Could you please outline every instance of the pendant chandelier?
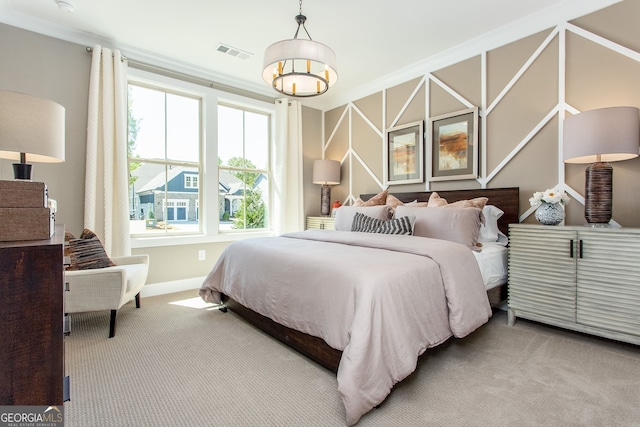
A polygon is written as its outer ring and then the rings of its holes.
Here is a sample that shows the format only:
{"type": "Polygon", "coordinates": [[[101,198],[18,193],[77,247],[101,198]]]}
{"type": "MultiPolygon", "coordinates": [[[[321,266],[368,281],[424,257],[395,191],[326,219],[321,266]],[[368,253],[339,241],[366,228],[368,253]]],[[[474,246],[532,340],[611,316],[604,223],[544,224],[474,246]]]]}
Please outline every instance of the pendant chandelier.
{"type": "Polygon", "coordinates": [[[302,0],[299,1],[300,7],[299,13],[295,18],[298,25],[294,38],[277,42],[268,47],[265,52],[264,59],[263,79],[277,91],[285,95],[293,97],[310,97],[323,94],[337,82],[336,56],[332,49],[323,44],[313,41],[305,26],[306,18],[302,13],[302,0]],[[309,39],[298,39],[298,33],[302,26],[309,39]]]}

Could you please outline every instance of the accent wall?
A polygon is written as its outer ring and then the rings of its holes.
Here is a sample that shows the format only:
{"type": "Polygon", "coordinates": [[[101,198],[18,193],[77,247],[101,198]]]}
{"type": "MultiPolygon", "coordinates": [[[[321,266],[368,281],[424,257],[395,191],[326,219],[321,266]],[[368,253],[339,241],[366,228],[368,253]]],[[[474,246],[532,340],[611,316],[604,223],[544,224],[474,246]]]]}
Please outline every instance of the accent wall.
{"type": "MultiPolygon", "coordinates": [[[[556,26],[489,50],[477,52],[466,59],[442,68],[424,70],[424,75],[325,112],[322,150],[324,158],[342,161],[342,182],[332,190],[332,199],[349,205],[362,193],[376,193],[385,188],[385,130],[391,127],[423,120],[425,125],[424,160],[425,167],[431,162],[429,118],[478,106],[480,113],[478,178],[465,180],[430,181],[425,169],[425,181],[420,184],[389,185],[390,192],[508,187],[520,187],[520,218],[522,222],[536,222],[528,200],[534,192],[556,187],[565,188],[572,200],[567,206],[565,224],[584,225],[584,171],[587,165],[565,165],[562,160],[562,122],[564,118],[582,111],[611,106],[640,106],[640,28],[636,22],[640,12],[640,1],[627,0],[569,22],[558,22],[556,26]]],[[[613,222],[622,226],[640,227],[640,158],[614,163],[613,222]]]]}

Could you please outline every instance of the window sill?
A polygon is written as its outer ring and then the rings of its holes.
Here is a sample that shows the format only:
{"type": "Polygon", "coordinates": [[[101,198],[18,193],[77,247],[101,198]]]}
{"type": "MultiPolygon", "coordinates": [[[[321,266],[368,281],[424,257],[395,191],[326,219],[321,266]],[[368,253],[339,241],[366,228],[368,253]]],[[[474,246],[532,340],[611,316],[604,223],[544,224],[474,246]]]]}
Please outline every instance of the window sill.
{"type": "Polygon", "coordinates": [[[276,235],[273,231],[258,231],[254,232],[242,232],[222,233],[214,235],[206,235],[202,234],[194,235],[187,235],[143,237],[131,237],[131,249],[154,247],[158,247],[195,244],[214,243],[231,242],[244,239],[258,237],[271,237],[276,235]]]}

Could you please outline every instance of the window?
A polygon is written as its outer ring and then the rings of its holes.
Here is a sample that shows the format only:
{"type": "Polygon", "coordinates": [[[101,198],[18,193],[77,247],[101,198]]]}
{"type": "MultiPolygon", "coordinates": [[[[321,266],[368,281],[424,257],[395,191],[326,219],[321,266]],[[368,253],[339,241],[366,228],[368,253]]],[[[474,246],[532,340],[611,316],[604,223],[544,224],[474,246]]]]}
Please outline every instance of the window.
{"type": "Polygon", "coordinates": [[[251,236],[269,234],[269,205],[270,189],[269,153],[275,106],[269,103],[136,69],[129,68],[128,109],[130,192],[129,205],[131,221],[132,248],[225,240],[242,238],[238,231],[251,232],[251,236]]]}
{"type": "Polygon", "coordinates": [[[198,177],[197,175],[193,175],[185,174],[184,176],[185,180],[185,184],[184,184],[186,188],[198,188],[198,177]]]}
{"type": "Polygon", "coordinates": [[[201,230],[196,203],[199,199],[198,179],[200,172],[201,122],[202,100],[198,97],[161,88],[131,82],[128,87],[128,145],[130,180],[130,215],[132,220],[144,221],[144,227],[135,228],[137,233],[154,234],[197,232],[201,230]]]}
{"type": "Polygon", "coordinates": [[[268,207],[270,189],[269,152],[270,118],[269,114],[220,103],[218,107],[218,124],[219,204],[220,210],[219,227],[221,231],[254,229],[264,229],[269,227],[268,207]]]}

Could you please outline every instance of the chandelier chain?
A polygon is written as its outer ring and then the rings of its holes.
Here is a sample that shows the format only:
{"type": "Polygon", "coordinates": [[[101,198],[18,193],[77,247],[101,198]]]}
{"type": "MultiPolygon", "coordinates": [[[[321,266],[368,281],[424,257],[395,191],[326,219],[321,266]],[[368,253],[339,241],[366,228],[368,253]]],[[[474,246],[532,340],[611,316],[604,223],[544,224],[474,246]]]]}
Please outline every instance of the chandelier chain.
{"type": "Polygon", "coordinates": [[[295,18],[296,21],[298,25],[297,29],[294,36],[294,39],[297,39],[299,32],[301,25],[310,41],[312,39],[305,25],[306,20],[306,16],[302,14],[302,0],[299,0],[299,13],[295,18]]]}

